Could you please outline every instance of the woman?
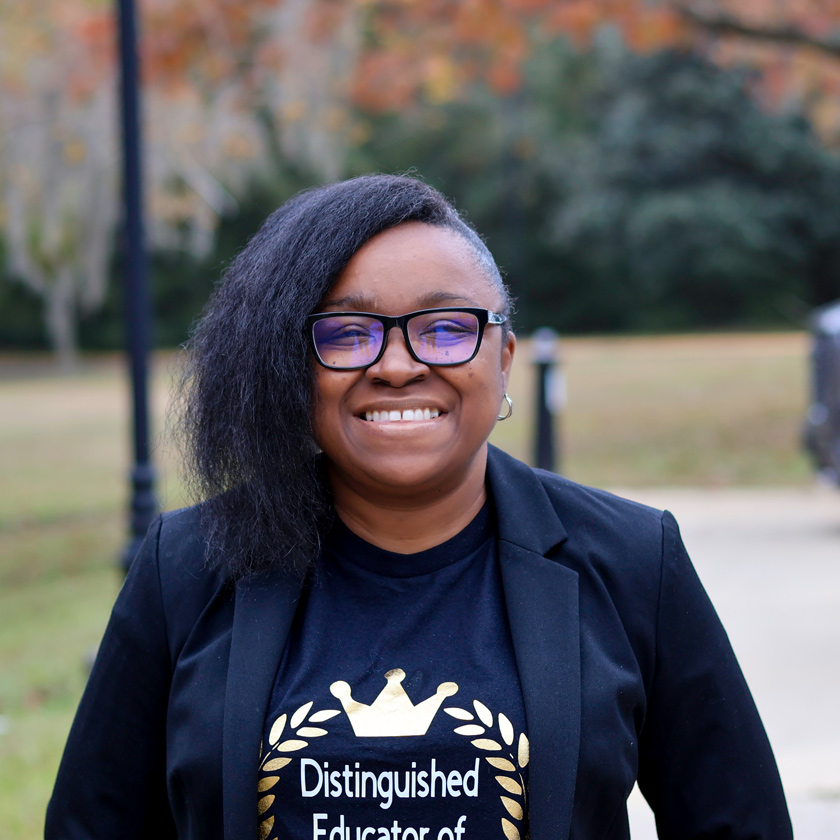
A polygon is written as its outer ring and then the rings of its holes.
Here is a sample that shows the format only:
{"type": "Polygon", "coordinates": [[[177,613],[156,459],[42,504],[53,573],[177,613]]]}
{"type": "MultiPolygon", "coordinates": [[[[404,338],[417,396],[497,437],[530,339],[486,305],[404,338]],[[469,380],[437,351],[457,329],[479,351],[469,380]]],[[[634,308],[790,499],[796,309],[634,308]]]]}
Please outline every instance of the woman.
{"type": "Polygon", "coordinates": [[[351,840],[627,838],[626,798],[637,778],[654,811],[661,837],[789,838],[790,824],[771,750],[726,636],[689,563],[672,516],[531,469],[487,445],[489,432],[513,408],[505,392],[515,347],[507,290],[484,243],[437,192],[412,178],[368,176],[302,194],[278,209],[233,263],[193,335],[185,424],[203,504],[156,520],[121,592],[71,734],[48,813],[47,837],[301,838],[351,840]]]}

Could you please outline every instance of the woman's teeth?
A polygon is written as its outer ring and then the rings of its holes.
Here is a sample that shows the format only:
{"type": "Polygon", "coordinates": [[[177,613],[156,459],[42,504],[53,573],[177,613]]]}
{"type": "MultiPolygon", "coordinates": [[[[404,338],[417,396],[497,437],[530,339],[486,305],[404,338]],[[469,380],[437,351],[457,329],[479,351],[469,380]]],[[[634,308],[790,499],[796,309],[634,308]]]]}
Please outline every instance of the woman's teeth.
{"type": "Polygon", "coordinates": [[[365,412],[365,420],[375,422],[419,421],[432,419],[438,417],[440,413],[438,409],[434,408],[424,408],[422,409],[406,409],[402,411],[395,410],[387,411],[369,411],[365,412]]]}

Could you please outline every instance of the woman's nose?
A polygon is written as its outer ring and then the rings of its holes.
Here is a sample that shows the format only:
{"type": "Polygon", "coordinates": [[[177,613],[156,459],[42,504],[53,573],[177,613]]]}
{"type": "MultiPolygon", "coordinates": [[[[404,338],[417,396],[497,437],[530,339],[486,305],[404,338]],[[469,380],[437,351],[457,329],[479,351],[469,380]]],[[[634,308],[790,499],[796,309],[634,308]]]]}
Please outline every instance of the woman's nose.
{"type": "Polygon", "coordinates": [[[388,334],[385,348],[382,356],[377,362],[366,369],[366,375],[371,381],[389,385],[393,387],[401,387],[413,381],[425,379],[429,372],[429,367],[423,363],[416,360],[409,351],[402,331],[397,327],[393,327],[388,334]]]}

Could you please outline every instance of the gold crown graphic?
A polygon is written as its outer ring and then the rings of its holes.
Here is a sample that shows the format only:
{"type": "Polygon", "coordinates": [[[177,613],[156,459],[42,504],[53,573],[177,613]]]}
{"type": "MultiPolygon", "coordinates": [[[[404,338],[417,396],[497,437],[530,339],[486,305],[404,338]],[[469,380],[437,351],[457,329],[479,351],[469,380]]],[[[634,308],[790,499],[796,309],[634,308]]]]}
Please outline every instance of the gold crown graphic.
{"type": "Polygon", "coordinates": [[[350,720],[354,733],[358,737],[397,737],[425,735],[444,699],[458,692],[458,685],[450,681],[439,685],[435,694],[415,706],[411,701],[401,685],[407,674],[400,668],[388,671],[385,675],[387,683],[372,705],[368,706],[352,699],[350,685],[345,680],[332,683],[329,690],[341,703],[350,720]]]}

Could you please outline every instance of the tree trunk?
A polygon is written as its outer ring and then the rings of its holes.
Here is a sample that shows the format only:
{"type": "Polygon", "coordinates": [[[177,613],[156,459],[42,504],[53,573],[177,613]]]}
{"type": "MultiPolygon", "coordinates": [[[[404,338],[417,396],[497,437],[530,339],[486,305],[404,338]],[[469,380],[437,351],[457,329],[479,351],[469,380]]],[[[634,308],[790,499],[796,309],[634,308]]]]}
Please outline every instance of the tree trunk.
{"type": "Polygon", "coordinates": [[[79,361],[76,328],[75,285],[72,269],[63,265],[58,270],[55,280],[47,285],[44,296],[46,309],[46,327],[49,341],[55,353],[60,370],[64,373],[72,373],[77,369],[79,361]]]}

